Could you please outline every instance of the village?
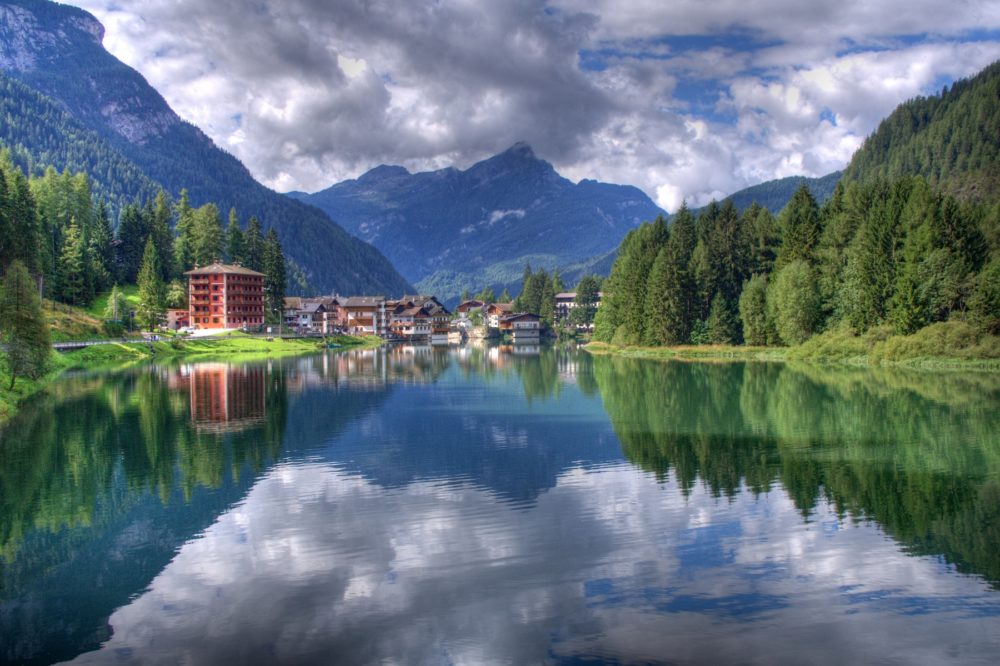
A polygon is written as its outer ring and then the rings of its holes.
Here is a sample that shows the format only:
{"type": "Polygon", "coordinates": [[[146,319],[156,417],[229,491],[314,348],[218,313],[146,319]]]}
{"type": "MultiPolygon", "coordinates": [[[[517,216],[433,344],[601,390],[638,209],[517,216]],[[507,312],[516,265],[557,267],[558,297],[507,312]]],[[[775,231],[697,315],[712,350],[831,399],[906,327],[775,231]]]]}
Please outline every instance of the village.
{"type": "MultiPolygon", "coordinates": [[[[388,341],[427,343],[434,345],[458,344],[470,339],[505,338],[516,344],[537,344],[548,332],[538,313],[516,312],[514,303],[488,303],[478,300],[467,300],[459,304],[453,313],[434,296],[416,294],[390,298],[383,296],[285,296],[282,317],[283,327],[294,334],[322,336],[341,334],[378,336],[388,341]]],[[[199,332],[237,330],[270,332],[265,320],[264,275],[237,264],[215,263],[188,271],[188,307],[168,310],[166,326],[174,331],[199,332]]],[[[575,305],[576,292],[564,292],[555,295],[555,324],[564,324],[575,305]]]]}

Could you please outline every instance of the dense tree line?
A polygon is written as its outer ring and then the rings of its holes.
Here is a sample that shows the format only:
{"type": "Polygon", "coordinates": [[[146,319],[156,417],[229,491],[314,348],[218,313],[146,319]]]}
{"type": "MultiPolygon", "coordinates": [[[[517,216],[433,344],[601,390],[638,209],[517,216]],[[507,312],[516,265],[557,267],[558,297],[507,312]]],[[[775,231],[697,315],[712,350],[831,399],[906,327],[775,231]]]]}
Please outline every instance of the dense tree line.
{"type": "Polygon", "coordinates": [[[116,226],[112,221],[108,201],[93,194],[89,177],[84,173],[59,172],[50,167],[36,177],[27,177],[7,150],[0,153],[0,272],[17,262],[34,278],[39,290],[46,298],[73,305],[88,306],[98,294],[110,290],[114,285],[139,284],[143,301],[141,318],[146,326],[153,326],[168,305],[180,307],[186,306],[185,271],[217,261],[237,263],[266,274],[268,315],[278,318],[287,283],[286,264],[278,236],[273,228],[265,231],[256,217],[249,218],[244,231],[235,209],[230,211],[226,228],[214,203],[192,208],[185,190],[175,204],[162,189],[148,200],[127,203],[121,207],[116,226]]]}
{"type": "Polygon", "coordinates": [[[595,321],[595,339],[620,344],[662,345],[692,343],[798,344],[824,329],[844,324],[859,333],[884,324],[903,334],[955,316],[965,317],[989,334],[1000,331],[1000,204],[964,203],[934,190],[926,180],[916,177],[839,185],[822,208],[803,185],[776,218],[764,207],[752,206],[740,214],[730,200],[704,208],[696,220],[685,205],[669,226],[661,219],[643,225],[627,235],[604,289],[604,298],[595,321]]]}

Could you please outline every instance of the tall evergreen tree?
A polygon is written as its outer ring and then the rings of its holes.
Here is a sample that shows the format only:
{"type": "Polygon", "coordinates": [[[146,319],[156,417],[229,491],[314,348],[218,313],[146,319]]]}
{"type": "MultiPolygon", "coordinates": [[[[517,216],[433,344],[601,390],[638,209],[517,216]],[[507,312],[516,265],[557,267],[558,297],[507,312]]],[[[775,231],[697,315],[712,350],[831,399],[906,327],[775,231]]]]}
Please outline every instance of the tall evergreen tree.
{"type": "Polygon", "coordinates": [[[157,251],[162,280],[167,283],[174,275],[174,244],[173,233],[171,229],[173,215],[168,197],[165,191],[160,190],[157,194],[151,210],[148,214],[150,237],[152,238],[157,251]]]}
{"type": "Polygon", "coordinates": [[[879,186],[885,195],[873,197],[871,206],[848,251],[848,257],[839,294],[839,309],[855,331],[862,332],[885,321],[892,300],[896,278],[896,248],[898,240],[899,202],[886,183],[879,186]]]}
{"type": "Polygon", "coordinates": [[[229,215],[229,220],[226,232],[227,242],[227,262],[241,264],[245,263],[245,250],[244,235],[240,227],[237,214],[235,208],[231,208],[229,215]]]}
{"type": "Polygon", "coordinates": [[[776,220],[767,209],[754,202],[751,206],[744,211],[741,217],[740,230],[743,237],[743,245],[748,252],[746,269],[749,274],[764,274],[772,272],[780,243],[776,220]]]}
{"type": "Polygon", "coordinates": [[[580,279],[576,287],[576,295],[574,299],[575,306],[570,313],[571,323],[580,326],[590,326],[594,321],[600,298],[601,280],[593,275],[587,275],[580,279]]]}
{"type": "Polygon", "coordinates": [[[713,299],[708,318],[706,322],[709,340],[714,344],[737,344],[741,339],[739,322],[735,314],[735,308],[727,302],[722,292],[717,292],[713,299]]]}
{"type": "Polygon", "coordinates": [[[45,247],[35,203],[28,180],[22,171],[14,165],[8,150],[4,149],[0,151],[0,174],[2,174],[5,187],[2,201],[3,214],[2,218],[4,226],[0,228],[0,269],[5,269],[15,260],[20,260],[30,272],[39,272],[42,267],[42,255],[41,248],[45,247]]]}
{"type": "Polygon", "coordinates": [[[546,279],[543,271],[543,276],[541,280],[540,299],[538,313],[543,323],[551,327],[554,325],[555,313],[555,291],[558,275],[554,275],[551,279],[546,279]]]}
{"type": "Polygon", "coordinates": [[[192,236],[193,240],[192,253],[195,264],[203,266],[221,260],[223,256],[223,251],[225,244],[224,231],[216,204],[209,203],[195,211],[195,218],[192,236]]]}
{"type": "Polygon", "coordinates": [[[283,311],[287,277],[284,257],[278,236],[273,228],[270,228],[265,239],[263,260],[264,266],[265,302],[267,309],[267,316],[272,323],[280,323],[283,311]]]}
{"type": "Polygon", "coordinates": [[[91,274],[88,254],[79,228],[74,219],[65,231],[58,267],[58,286],[57,295],[61,301],[74,305],[85,305],[89,303],[93,295],[91,290],[92,286],[88,278],[91,274]]]}
{"type": "Polygon", "coordinates": [[[136,312],[141,326],[148,330],[155,330],[165,313],[165,288],[159,263],[159,253],[151,237],[146,244],[138,277],[138,287],[139,303],[136,312]]]}
{"type": "Polygon", "coordinates": [[[180,275],[194,267],[194,242],[195,214],[191,206],[187,190],[183,188],[176,209],[176,239],[174,245],[174,254],[175,274],[180,275]]]}
{"type": "Polygon", "coordinates": [[[778,269],[797,258],[813,264],[816,260],[815,251],[819,243],[821,231],[819,209],[816,201],[807,185],[803,182],[793,195],[791,199],[779,216],[779,224],[781,231],[782,241],[776,262],[778,269]]]}
{"type": "Polygon", "coordinates": [[[14,259],[7,268],[0,294],[0,340],[4,342],[7,368],[11,376],[9,388],[13,390],[17,377],[37,378],[45,373],[51,349],[49,330],[42,312],[36,284],[20,259],[14,259]]]}
{"type": "Polygon", "coordinates": [[[245,253],[245,260],[244,265],[252,270],[263,272],[264,268],[264,238],[259,220],[253,216],[249,219],[244,241],[245,253]]]}
{"type": "Polygon", "coordinates": [[[119,273],[124,283],[135,283],[142,261],[144,248],[150,236],[148,222],[137,204],[128,204],[123,207],[117,232],[118,236],[117,252],[118,256],[119,273]]]}
{"type": "Polygon", "coordinates": [[[94,279],[94,287],[95,293],[104,291],[117,281],[115,258],[115,252],[113,243],[114,235],[106,202],[101,199],[95,212],[89,244],[90,264],[94,279]]]}

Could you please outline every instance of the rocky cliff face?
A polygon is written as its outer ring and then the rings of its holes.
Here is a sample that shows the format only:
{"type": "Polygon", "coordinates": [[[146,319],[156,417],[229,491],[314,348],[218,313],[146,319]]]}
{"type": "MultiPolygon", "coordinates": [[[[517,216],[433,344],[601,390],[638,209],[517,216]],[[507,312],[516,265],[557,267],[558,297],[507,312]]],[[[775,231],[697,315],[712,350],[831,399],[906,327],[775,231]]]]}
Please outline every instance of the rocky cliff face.
{"type": "Polygon", "coordinates": [[[143,143],[151,137],[161,136],[181,120],[157,94],[151,97],[149,84],[138,73],[125,67],[103,49],[104,28],[96,18],[80,9],[32,0],[9,0],[0,4],[0,67],[60,101],[75,115],[99,115],[101,120],[128,142],[143,143]],[[87,70],[96,61],[118,73],[117,85],[110,89],[87,70]]]}

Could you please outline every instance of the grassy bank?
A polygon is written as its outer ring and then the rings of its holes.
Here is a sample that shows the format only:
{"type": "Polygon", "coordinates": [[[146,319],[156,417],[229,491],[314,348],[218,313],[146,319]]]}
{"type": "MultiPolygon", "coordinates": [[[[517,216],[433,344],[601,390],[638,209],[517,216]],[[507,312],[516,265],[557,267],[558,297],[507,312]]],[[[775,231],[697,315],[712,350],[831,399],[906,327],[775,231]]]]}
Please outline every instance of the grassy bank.
{"type": "Polygon", "coordinates": [[[795,347],[755,347],[724,345],[657,347],[620,347],[604,343],[590,343],[585,347],[590,353],[611,354],[630,357],[687,360],[723,360],[804,361],[862,366],[899,366],[933,368],[956,368],[1000,370],[1000,338],[981,334],[965,322],[954,321],[932,324],[911,335],[897,335],[888,328],[877,328],[859,336],[846,329],[826,331],[795,347]]]}
{"type": "MultiPolygon", "coordinates": [[[[18,377],[13,390],[9,390],[10,375],[0,362],[0,425],[13,416],[19,402],[43,389],[60,374],[69,369],[90,369],[122,367],[147,361],[192,360],[219,360],[239,362],[314,353],[324,349],[323,341],[316,339],[276,339],[255,338],[238,333],[219,337],[191,339],[178,339],[149,343],[114,343],[89,347],[64,353],[52,352],[49,373],[35,381],[18,377]]],[[[335,336],[327,338],[327,342],[338,345],[340,349],[374,348],[382,345],[382,340],[376,337],[335,336]]]]}

